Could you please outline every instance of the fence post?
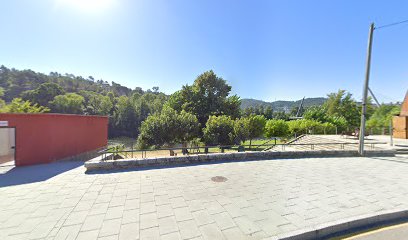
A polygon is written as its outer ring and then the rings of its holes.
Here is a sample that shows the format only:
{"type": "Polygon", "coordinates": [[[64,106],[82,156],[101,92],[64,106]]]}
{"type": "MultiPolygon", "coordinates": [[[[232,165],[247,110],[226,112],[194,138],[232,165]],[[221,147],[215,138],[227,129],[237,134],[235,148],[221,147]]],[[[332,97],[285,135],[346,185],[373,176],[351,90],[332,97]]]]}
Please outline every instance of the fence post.
{"type": "Polygon", "coordinates": [[[390,144],[390,146],[393,146],[393,123],[391,118],[389,126],[390,144]]]}

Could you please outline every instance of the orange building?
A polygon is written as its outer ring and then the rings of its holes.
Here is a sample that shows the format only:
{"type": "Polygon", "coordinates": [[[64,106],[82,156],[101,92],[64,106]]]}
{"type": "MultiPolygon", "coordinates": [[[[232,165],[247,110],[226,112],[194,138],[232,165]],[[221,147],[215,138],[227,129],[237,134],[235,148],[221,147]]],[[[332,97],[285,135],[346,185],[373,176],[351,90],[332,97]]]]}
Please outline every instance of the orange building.
{"type": "Polygon", "coordinates": [[[393,135],[395,138],[408,139],[408,90],[407,92],[404,101],[402,104],[401,111],[399,116],[394,116],[393,119],[393,135]]]}
{"type": "Polygon", "coordinates": [[[104,116],[90,116],[63,114],[9,114],[0,114],[0,163],[14,160],[16,166],[33,165],[33,164],[48,163],[63,159],[86,157],[99,149],[103,148],[107,145],[108,131],[108,118],[104,116]]]}

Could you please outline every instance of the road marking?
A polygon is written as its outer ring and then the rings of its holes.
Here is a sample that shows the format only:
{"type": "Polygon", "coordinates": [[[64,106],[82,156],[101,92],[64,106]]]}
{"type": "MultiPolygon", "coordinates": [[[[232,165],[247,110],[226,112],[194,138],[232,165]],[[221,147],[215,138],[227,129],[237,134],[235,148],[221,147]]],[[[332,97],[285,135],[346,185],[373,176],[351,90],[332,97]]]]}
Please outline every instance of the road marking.
{"type": "Polygon", "coordinates": [[[371,231],[359,234],[358,235],[346,238],[343,240],[350,240],[359,239],[357,238],[362,237],[372,235],[376,233],[381,232],[398,228],[406,226],[408,226],[408,223],[404,223],[402,224],[394,225],[386,227],[381,228],[376,230],[371,231]]]}

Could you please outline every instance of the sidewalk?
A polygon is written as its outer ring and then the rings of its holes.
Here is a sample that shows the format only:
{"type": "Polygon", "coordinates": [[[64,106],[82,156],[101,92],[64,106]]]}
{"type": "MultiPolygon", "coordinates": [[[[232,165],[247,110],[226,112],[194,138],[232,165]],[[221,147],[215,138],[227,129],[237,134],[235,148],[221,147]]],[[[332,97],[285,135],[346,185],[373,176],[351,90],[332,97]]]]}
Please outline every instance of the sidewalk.
{"type": "Polygon", "coordinates": [[[0,179],[11,178],[0,190],[0,239],[235,239],[262,239],[293,231],[312,228],[319,224],[397,209],[408,209],[408,157],[363,158],[321,158],[252,161],[248,162],[236,162],[167,168],[154,168],[135,171],[100,172],[96,174],[85,174],[83,166],[65,165],[70,163],[61,163],[44,165],[40,168],[18,168],[0,175],[0,179]],[[28,176],[30,181],[23,181],[28,176]],[[225,178],[211,178],[220,176],[225,178]]]}

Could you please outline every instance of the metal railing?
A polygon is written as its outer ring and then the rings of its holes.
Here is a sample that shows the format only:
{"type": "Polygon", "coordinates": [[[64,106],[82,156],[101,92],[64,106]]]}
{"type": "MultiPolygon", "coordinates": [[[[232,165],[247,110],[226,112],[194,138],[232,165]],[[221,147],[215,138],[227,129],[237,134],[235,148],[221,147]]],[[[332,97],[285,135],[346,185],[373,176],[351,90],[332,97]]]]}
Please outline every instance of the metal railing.
{"type": "MultiPolygon", "coordinates": [[[[177,156],[177,153],[174,151],[181,150],[181,154],[186,155],[206,154],[230,152],[242,152],[247,150],[254,151],[263,151],[258,148],[254,148],[254,145],[220,145],[216,146],[202,146],[180,147],[165,148],[151,149],[137,149],[127,150],[116,148],[118,147],[107,148],[99,152],[102,156],[102,160],[113,160],[120,155],[123,158],[147,158],[147,153],[162,151],[169,151],[169,155],[163,155],[166,156],[177,156]],[[216,149],[216,151],[210,151],[210,149],[216,149]],[[205,151],[201,152],[201,149],[205,151]]],[[[286,151],[287,148],[291,148],[293,149],[300,148],[300,150],[315,150],[320,147],[324,147],[325,148],[320,150],[344,150],[346,147],[351,146],[358,148],[358,143],[343,142],[339,143],[335,142],[329,143],[289,143],[264,144],[261,146],[266,148],[271,147],[273,151],[286,151]]],[[[374,150],[376,145],[387,144],[386,142],[374,142],[372,143],[367,143],[364,145],[368,146],[368,149],[374,150]]]]}

